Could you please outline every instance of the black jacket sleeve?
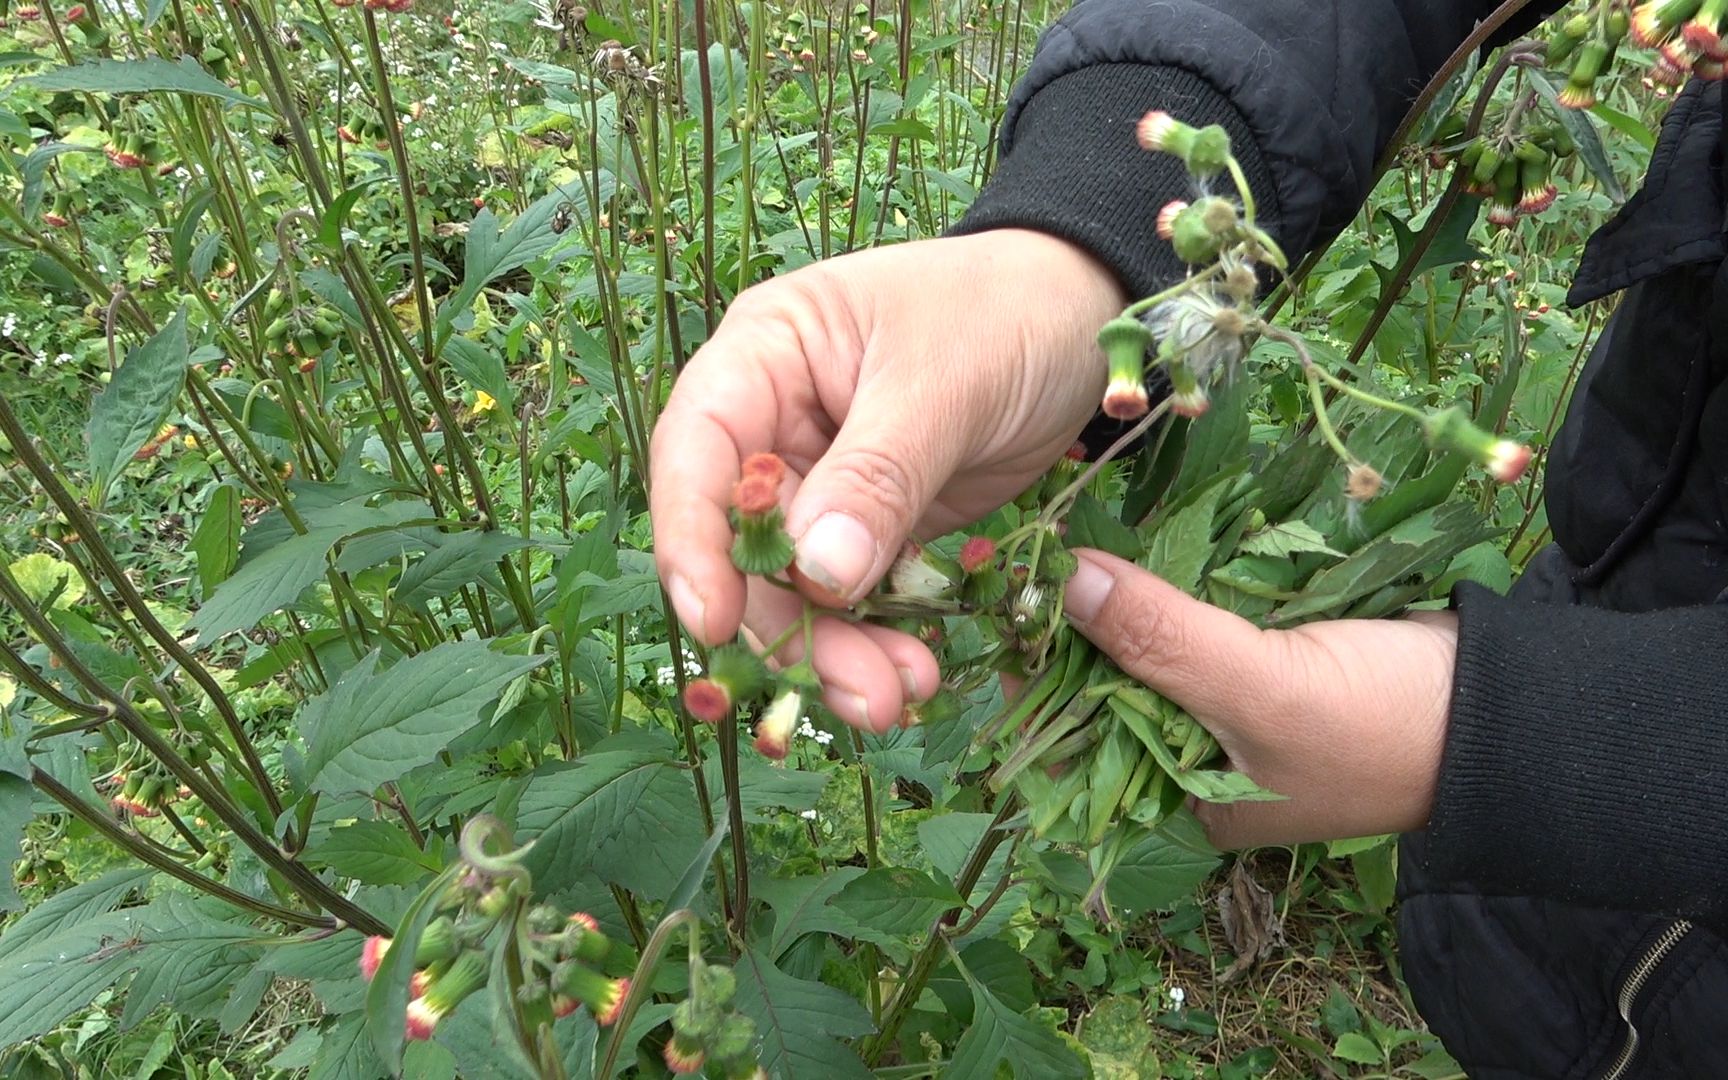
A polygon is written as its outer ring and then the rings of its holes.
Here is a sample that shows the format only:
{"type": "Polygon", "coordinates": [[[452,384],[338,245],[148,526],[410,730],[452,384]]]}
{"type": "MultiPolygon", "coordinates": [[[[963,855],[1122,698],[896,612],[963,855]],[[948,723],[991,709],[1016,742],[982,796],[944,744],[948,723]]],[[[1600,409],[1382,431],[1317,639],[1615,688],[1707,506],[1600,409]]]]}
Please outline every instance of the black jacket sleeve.
{"type": "Polygon", "coordinates": [[[1417,94],[1482,17],[1499,5],[1490,0],[1082,0],[1043,35],[1029,71],[1012,94],[1004,120],[1001,163],[994,177],[958,227],[960,233],[1014,225],[1049,232],[1085,247],[1115,271],[1133,296],[1150,295],[1179,275],[1182,269],[1154,233],[1155,213],[1169,200],[1191,194],[1187,178],[1174,159],[1141,151],[1134,140],[1134,124],[1147,110],[1163,108],[1191,124],[1221,123],[1229,130],[1272,231],[1293,259],[1339,232],[1359,210],[1372,184],[1374,163],[1417,94]]]}
{"type": "MultiPolygon", "coordinates": [[[[1163,108],[1194,124],[1221,123],[1230,131],[1270,228],[1294,260],[1343,229],[1367,197],[1374,162],[1420,88],[1496,4],[1488,0],[1084,0],[1046,34],[1005,118],[1001,167],[957,229],[964,233],[1011,225],[1050,232],[1088,249],[1116,272],[1132,295],[1148,295],[1177,278],[1182,269],[1153,232],[1153,216],[1166,201],[1189,194],[1189,181],[1172,159],[1138,150],[1133,125],[1148,109],[1163,108]]],[[[1728,817],[1720,787],[1728,772],[1728,692],[1721,674],[1728,647],[1728,605],[1640,615],[1524,603],[1468,587],[1459,592],[1460,640],[1448,738],[1427,848],[1430,871],[1440,884],[1692,917],[1719,928],[1728,926],[1728,817]]],[[[1538,3],[1513,33],[1560,5],[1538,3]]]]}

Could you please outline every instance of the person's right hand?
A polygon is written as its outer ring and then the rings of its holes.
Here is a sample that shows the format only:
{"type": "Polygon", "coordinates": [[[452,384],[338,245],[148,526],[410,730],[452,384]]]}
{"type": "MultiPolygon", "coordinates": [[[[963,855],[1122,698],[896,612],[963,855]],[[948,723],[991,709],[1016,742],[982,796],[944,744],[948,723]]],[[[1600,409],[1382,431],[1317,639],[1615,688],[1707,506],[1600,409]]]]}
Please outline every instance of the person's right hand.
{"type": "MultiPolygon", "coordinates": [[[[803,594],[829,607],[845,607],[865,595],[888,570],[909,535],[936,537],[972,522],[1019,495],[1066,451],[1099,405],[1107,375],[1095,334],[1126,302],[1119,286],[1103,265],[1067,242],[1031,231],[1001,230],[971,236],[923,241],[836,258],[757,286],[739,296],[714,334],[682,373],[653,435],[651,505],[657,564],[680,621],[708,646],[731,640],[742,624],[757,642],[774,640],[801,615],[799,597],[743,576],[731,565],[728,510],[743,458],[758,452],[777,452],[789,465],[787,528],[796,541],[795,580],[803,594]]],[[[816,625],[814,662],[829,706],[848,723],[879,732],[898,722],[905,704],[932,696],[941,681],[933,657],[920,641],[894,631],[824,616],[816,625]]],[[[797,635],[778,659],[795,663],[803,648],[797,635]]]]}

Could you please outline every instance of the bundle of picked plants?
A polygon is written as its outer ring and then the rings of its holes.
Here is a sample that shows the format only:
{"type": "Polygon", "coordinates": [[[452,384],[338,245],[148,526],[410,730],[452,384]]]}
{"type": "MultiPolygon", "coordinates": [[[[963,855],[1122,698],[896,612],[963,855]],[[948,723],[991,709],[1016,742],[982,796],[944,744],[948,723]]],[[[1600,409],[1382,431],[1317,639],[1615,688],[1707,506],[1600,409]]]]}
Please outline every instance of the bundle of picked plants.
{"type": "MultiPolygon", "coordinates": [[[[1108,920],[1107,885],[1120,856],[1192,798],[1214,803],[1281,798],[1230,768],[1214,738],[1178,705],[1137,684],[1063,622],[1062,593],[1078,562],[1069,547],[1096,547],[1134,561],[1185,591],[1267,627],[1290,627],[1314,619],[1391,617],[1432,594],[1458,555],[1494,536],[1475,497],[1460,486],[1472,464],[1502,484],[1519,480],[1532,458],[1529,448],[1484,429],[1461,405],[1435,410],[1401,402],[1326,369],[1303,337],[1265,321],[1255,306],[1263,275],[1289,269],[1277,244],[1257,225],[1255,201],[1222,127],[1193,128],[1165,112],[1152,112],[1139,125],[1141,146],[1183,160],[1199,197],[1162,208],[1157,231],[1191,270],[1180,283],[1131,305],[1098,334],[1110,370],[1103,412],[1134,425],[1098,459],[1087,463],[1078,449],[1004,514],[996,533],[907,548],[879,592],[856,607],[852,617],[889,622],[936,644],[948,687],[933,703],[907,712],[909,724],[958,724],[958,697],[998,674],[1012,675],[1018,688],[996,715],[966,733],[973,751],[996,746],[988,783],[1017,800],[1009,823],[1089,853],[1093,879],[1087,908],[1108,920]],[[1278,412],[1270,397],[1303,387],[1309,421],[1257,436],[1252,416],[1278,412]],[[1155,405],[1148,386],[1168,389],[1155,405]],[[967,621],[980,633],[955,633],[967,621]]],[[[821,683],[808,659],[770,676],[762,658],[740,644],[716,651],[706,678],[691,684],[684,698],[692,714],[710,723],[765,703],[756,722],[758,750],[778,759],[821,683]]],[[[747,460],[734,494],[735,565],[784,586],[794,550],[781,522],[782,463],[770,454],[747,460]]],[[[1503,416],[1515,378],[1503,378],[1484,414],[1503,416]]],[[[785,635],[811,632],[809,610],[785,635]]]]}

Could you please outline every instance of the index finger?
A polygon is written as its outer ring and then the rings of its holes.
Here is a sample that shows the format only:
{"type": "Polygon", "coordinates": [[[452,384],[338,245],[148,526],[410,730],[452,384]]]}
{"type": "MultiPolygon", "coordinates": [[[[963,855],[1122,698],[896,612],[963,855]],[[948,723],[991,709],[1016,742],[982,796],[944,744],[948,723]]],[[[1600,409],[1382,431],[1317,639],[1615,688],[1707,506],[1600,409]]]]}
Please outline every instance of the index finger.
{"type": "Polygon", "coordinates": [[[733,533],[728,511],[743,457],[769,449],[778,418],[774,389],[764,365],[723,326],[686,368],[654,430],[651,451],[650,511],[657,568],[680,622],[705,646],[732,640],[743,618],[746,583],[729,559],[733,533]]]}

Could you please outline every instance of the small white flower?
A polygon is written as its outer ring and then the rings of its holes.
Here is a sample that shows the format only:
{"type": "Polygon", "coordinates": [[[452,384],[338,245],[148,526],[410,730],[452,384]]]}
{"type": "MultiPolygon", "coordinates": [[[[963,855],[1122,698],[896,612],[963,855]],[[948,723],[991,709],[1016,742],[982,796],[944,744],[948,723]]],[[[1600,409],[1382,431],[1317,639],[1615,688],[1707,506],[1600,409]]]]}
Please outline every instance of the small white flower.
{"type": "Polygon", "coordinates": [[[1179,986],[1171,986],[1168,991],[1168,996],[1173,1008],[1179,1009],[1183,1006],[1186,997],[1186,993],[1185,989],[1179,986]]]}
{"type": "Polygon", "coordinates": [[[818,816],[816,809],[808,809],[800,812],[799,816],[803,819],[809,821],[816,821],[818,816]]]}
{"type": "Polygon", "coordinates": [[[674,668],[668,665],[659,667],[657,674],[657,681],[660,686],[664,687],[674,685],[676,678],[676,673],[674,668]]]}

